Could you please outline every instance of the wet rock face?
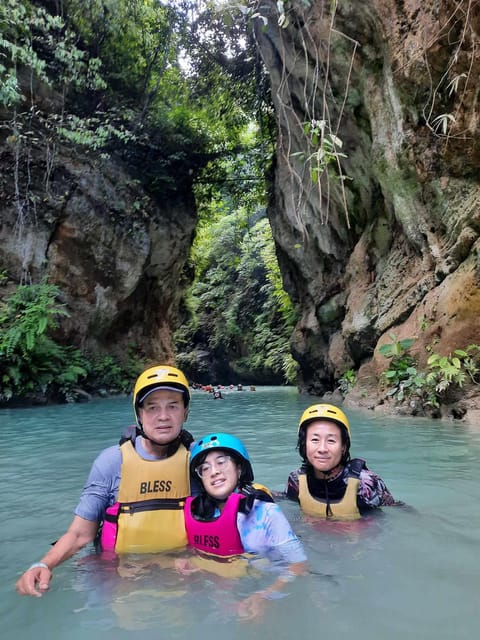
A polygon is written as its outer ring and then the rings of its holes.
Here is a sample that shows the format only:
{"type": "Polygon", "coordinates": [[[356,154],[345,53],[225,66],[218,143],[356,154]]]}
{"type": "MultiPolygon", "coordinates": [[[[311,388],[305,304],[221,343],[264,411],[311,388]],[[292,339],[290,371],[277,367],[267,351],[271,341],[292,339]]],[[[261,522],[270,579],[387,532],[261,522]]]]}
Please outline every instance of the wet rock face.
{"type": "MultiPolygon", "coordinates": [[[[185,189],[176,200],[161,201],[143,190],[140,183],[119,160],[96,161],[65,151],[58,151],[46,182],[47,168],[44,150],[33,150],[28,158],[21,158],[17,174],[13,171],[14,153],[8,145],[0,149],[0,164],[2,168],[0,208],[0,263],[12,286],[20,282],[39,281],[44,274],[51,283],[59,286],[69,317],[61,322],[60,340],[95,353],[113,353],[124,355],[132,344],[139,355],[152,360],[161,360],[173,356],[172,332],[176,325],[179,302],[187,279],[186,266],[196,221],[193,197],[185,189]]],[[[5,296],[9,289],[7,284],[0,293],[5,296]]]]}
{"type": "Polygon", "coordinates": [[[294,354],[301,366],[303,389],[320,395],[329,389],[348,367],[360,369],[359,378],[367,386],[376,384],[376,376],[388,365],[378,353],[378,345],[390,341],[389,335],[416,338],[415,349],[422,360],[431,341],[441,354],[479,342],[480,158],[478,96],[479,57],[475,55],[480,27],[479,2],[395,2],[391,0],[339,3],[333,17],[330,2],[290,1],[281,27],[276,1],[265,0],[259,9],[267,21],[257,20],[254,35],[271,80],[278,131],[274,200],[269,213],[286,287],[303,312],[292,339],[294,354]]]}

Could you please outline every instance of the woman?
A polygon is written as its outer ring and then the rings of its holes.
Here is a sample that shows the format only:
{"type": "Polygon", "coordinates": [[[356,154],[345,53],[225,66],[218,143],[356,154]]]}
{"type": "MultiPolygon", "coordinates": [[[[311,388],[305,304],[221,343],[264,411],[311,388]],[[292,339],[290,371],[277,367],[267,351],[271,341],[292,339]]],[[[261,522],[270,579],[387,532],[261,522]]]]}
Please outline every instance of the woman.
{"type": "MultiPolygon", "coordinates": [[[[304,573],[306,569],[306,557],[302,546],[279,507],[273,501],[269,493],[258,485],[253,485],[254,474],[246,448],[238,438],[224,433],[212,433],[195,443],[191,451],[190,473],[196,473],[201,480],[202,486],[200,495],[188,498],[185,507],[185,523],[189,545],[198,552],[209,557],[224,560],[244,554],[260,555],[274,561],[284,561],[286,568],[268,588],[255,593],[240,604],[238,613],[243,617],[256,617],[263,608],[262,600],[273,598],[297,575],[304,573]]],[[[192,563],[177,564],[177,569],[187,573],[192,571],[192,563]]]]}
{"type": "Polygon", "coordinates": [[[299,501],[302,511],[308,515],[345,520],[352,520],[360,518],[362,514],[377,507],[393,505],[395,501],[382,479],[367,468],[363,459],[350,459],[350,424],[344,412],[335,406],[327,404],[315,404],[306,409],[300,420],[297,447],[303,460],[303,466],[289,475],[286,492],[288,497],[299,501]]]}

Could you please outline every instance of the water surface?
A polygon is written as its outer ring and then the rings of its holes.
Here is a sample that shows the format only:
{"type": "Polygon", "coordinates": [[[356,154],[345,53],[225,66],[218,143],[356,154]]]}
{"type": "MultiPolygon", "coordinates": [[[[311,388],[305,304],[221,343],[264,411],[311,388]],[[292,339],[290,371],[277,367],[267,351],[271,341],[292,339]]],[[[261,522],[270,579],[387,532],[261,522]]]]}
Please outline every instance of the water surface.
{"type": "MultiPolygon", "coordinates": [[[[162,638],[203,640],[211,637],[285,639],[318,635],[361,640],[393,640],[409,638],[439,640],[476,638],[480,622],[480,482],[477,462],[480,457],[480,430],[472,425],[435,422],[424,419],[390,419],[348,410],[352,425],[352,454],[366,459],[369,467],[381,475],[396,498],[405,501],[410,508],[388,508],[355,524],[307,523],[294,503],[280,503],[307,549],[311,574],[291,584],[286,597],[268,603],[263,620],[245,624],[236,616],[236,602],[273,581],[269,574],[231,580],[206,574],[183,577],[166,568],[121,578],[114,563],[99,560],[88,548],[55,570],[51,591],[40,599],[20,597],[14,591],[14,583],[22,570],[42,556],[50,543],[65,531],[94,457],[103,448],[116,442],[125,426],[132,423],[131,399],[96,400],[88,404],[1,411],[0,482],[5,491],[0,537],[3,558],[0,567],[0,593],[1,637],[6,640],[81,639],[104,640],[141,637],[146,640],[162,638]]],[[[221,401],[201,392],[194,392],[190,417],[186,425],[197,438],[211,431],[229,431],[241,437],[250,452],[257,480],[279,491],[299,459],[295,447],[297,423],[303,410],[315,400],[299,396],[293,388],[257,387],[257,391],[227,392],[221,401]]]]}

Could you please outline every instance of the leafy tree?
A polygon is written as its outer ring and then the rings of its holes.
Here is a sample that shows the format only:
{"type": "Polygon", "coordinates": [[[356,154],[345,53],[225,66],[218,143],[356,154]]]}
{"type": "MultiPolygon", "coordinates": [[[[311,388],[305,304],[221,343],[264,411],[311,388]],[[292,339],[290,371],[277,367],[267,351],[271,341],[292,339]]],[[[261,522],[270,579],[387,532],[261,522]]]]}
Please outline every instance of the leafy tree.
{"type": "MultiPolygon", "coordinates": [[[[139,168],[147,200],[194,184],[199,221],[196,243],[191,255],[198,275],[184,302],[190,318],[178,335],[178,345],[206,345],[219,361],[232,362],[242,376],[247,371],[292,378],[296,369],[288,351],[288,338],[296,316],[282,285],[271,234],[265,216],[265,173],[273,152],[272,115],[260,62],[242,20],[228,20],[228,11],[216,2],[185,0],[65,0],[59,4],[48,1],[8,0],[0,6],[0,101],[12,116],[3,123],[17,163],[30,161],[32,145],[46,147],[46,189],[58,142],[76,145],[93,154],[120,154],[134,171],[139,168]],[[35,102],[35,93],[41,85],[49,86],[55,108],[44,114],[35,102]]],[[[62,318],[62,307],[53,303],[56,294],[49,291],[52,314],[32,303],[40,292],[30,289],[23,314],[35,311],[46,325],[16,337],[5,315],[3,356],[14,360],[14,370],[4,374],[9,394],[25,393],[35,386],[26,369],[19,372],[22,344],[33,368],[36,350],[52,354],[52,361],[61,362],[64,355],[49,333],[62,318]]],[[[112,375],[121,387],[125,378],[123,368],[102,358],[77,365],[88,372],[88,382],[112,375]]],[[[15,193],[23,193],[25,204],[18,202],[19,229],[24,222],[27,203],[43,201],[39,193],[30,193],[31,186],[17,184],[28,171],[15,173],[15,193]]],[[[56,384],[45,374],[43,389],[56,384]]],[[[17,304],[8,299],[5,309],[17,304]]],[[[131,210],[132,225],[137,211],[131,210]]],[[[40,203],[34,215],[42,213],[40,203]]]]}
{"type": "Polygon", "coordinates": [[[196,377],[208,374],[195,357],[195,347],[206,350],[216,364],[217,375],[251,381],[259,380],[294,381],[296,373],[289,350],[289,339],[296,317],[292,304],[283,289],[269,224],[262,210],[250,217],[245,207],[235,212],[219,215],[218,220],[203,223],[195,243],[194,258],[197,268],[197,274],[189,296],[190,320],[176,333],[176,342],[179,352],[179,361],[196,377]]]}

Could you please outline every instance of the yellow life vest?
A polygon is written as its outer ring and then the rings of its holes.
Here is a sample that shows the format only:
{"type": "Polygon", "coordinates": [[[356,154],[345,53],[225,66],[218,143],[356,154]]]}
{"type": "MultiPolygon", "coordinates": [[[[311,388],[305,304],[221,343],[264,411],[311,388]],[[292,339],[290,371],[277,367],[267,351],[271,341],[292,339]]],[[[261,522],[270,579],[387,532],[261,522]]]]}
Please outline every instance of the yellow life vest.
{"type": "Polygon", "coordinates": [[[189,453],[182,444],[175,454],[162,460],[145,460],[137,453],[131,440],[121,444],[122,462],[118,499],[120,506],[118,517],[118,530],[115,551],[119,553],[153,553],[175,549],[187,545],[183,511],[185,500],[190,493],[189,460],[189,453]]]}
{"type": "Polygon", "coordinates": [[[299,500],[302,511],[307,515],[338,520],[355,520],[361,517],[357,504],[357,492],[360,481],[358,477],[354,477],[350,476],[347,481],[347,488],[342,500],[335,502],[330,502],[331,516],[327,514],[327,503],[316,498],[311,495],[308,488],[307,477],[304,473],[298,473],[299,489],[299,500]]]}
{"type": "Polygon", "coordinates": [[[225,578],[237,578],[245,576],[249,573],[249,569],[248,558],[251,554],[236,556],[225,558],[211,556],[200,552],[197,553],[188,559],[195,568],[225,578]]]}
{"type": "Polygon", "coordinates": [[[273,503],[273,495],[270,489],[264,485],[263,484],[254,482],[252,485],[253,486],[255,490],[265,493],[271,500],[273,503]]]}

